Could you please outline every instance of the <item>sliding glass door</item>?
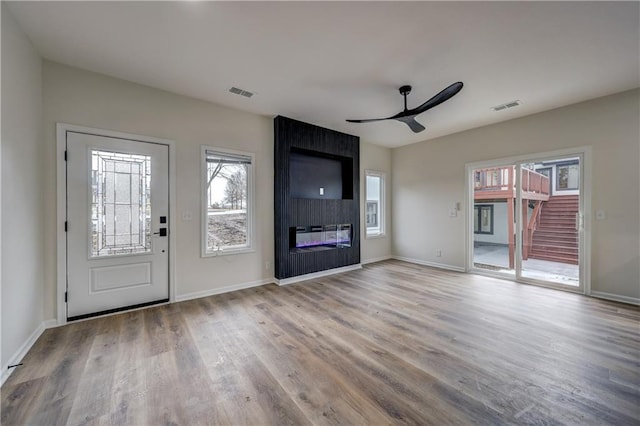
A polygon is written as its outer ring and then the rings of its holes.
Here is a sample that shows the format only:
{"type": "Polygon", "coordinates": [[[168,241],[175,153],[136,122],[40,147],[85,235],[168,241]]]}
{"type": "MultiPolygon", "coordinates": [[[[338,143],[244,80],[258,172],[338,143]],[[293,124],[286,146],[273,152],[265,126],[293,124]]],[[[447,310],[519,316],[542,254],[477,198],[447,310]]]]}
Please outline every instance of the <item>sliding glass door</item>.
{"type": "Polygon", "coordinates": [[[490,274],[508,277],[519,281],[580,291],[585,288],[582,281],[583,219],[583,154],[578,154],[535,158],[504,163],[499,162],[482,164],[468,167],[470,187],[469,234],[470,270],[490,274]]]}
{"type": "Polygon", "coordinates": [[[473,181],[473,209],[471,213],[473,224],[473,264],[476,269],[514,276],[515,272],[514,208],[515,186],[515,166],[510,164],[472,169],[473,181]]]}
{"type": "Polygon", "coordinates": [[[537,161],[520,165],[520,194],[522,219],[521,224],[522,246],[520,275],[524,278],[580,288],[579,264],[580,260],[580,237],[582,233],[581,190],[580,180],[581,170],[581,157],[564,157],[537,161]]]}

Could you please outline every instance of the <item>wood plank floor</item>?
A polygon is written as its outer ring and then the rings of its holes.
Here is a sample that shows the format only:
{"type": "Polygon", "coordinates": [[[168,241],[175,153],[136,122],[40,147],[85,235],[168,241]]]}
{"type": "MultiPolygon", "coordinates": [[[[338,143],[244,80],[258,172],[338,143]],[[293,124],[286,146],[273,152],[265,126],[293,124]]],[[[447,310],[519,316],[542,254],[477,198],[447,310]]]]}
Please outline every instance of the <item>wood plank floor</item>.
{"type": "Polygon", "coordinates": [[[366,266],[361,270],[284,287],[272,285],[76,323],[46,330],[2,388],[2,425],[107,424],[151,425],[384,424],[597,424],[640,425],[640,310],[636,307],[484,277],[444,271],[397,261],[388,261],[366,266]]]}

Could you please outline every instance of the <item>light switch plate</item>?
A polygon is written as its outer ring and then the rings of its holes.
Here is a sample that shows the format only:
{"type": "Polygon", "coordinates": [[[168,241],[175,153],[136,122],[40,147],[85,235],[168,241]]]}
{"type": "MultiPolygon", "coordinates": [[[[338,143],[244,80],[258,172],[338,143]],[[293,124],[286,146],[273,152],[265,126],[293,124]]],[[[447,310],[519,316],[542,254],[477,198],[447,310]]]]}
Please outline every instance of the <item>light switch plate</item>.
{"type": "Polygon", "coordinates": [[[184,221],[191,221],[192,219],[192,212],[190,211],[184,210],[186,211],[183,211],[181,217],[183,222],[184,221]]]}
{"type": "Polygon", "coordinates": [[[606,212],[603,210],[596,210],[596,219],[598,220],[602,220],[606,219],[606,212]]]}
{"type": "Polygon", "coordinates": [[[320,195],[324,195],[324,188],[322,187],[320,187],[319,191],[320,195]]]}

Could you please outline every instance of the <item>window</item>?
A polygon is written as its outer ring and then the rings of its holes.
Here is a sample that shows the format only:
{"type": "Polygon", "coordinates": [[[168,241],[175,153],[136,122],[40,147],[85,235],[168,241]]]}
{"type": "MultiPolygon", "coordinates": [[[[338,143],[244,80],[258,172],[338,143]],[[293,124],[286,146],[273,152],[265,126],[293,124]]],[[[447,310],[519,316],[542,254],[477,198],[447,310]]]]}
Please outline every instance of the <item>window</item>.
{"type": "Polygon", "coordinates": [[[202,256],[210,256],[246,252],[252,250],[253,171],[254,161],[254,154],[209,147],[202,147],[203,171],[203,190],[202,213],[203,242],[202,256]]]}
{"type": "Polygon", "coordinates": [[[381,172],[371,171],[365,171],[365,191],[366,195],[365,206],[365,214],[366,236],[369,237],[382,236],[385,234],[384,225],[384,196],[385,174],[381,172]]]}
{"type": "Polygon", "coordinates": [[[557,165],[557,183],[556,190],[575,190],[579,189],[579,162],[574,162],[569,164],[561,164],[557,165]]]}
{"type": "Polygon", "coordinates": [[[493,209],[493,205],[474,205],[474,234],[493,234],[493,224],[494,220],[493,209]]]}
{"type": "Polygon", "coordinates": [[[378,201],[366,201],[366,224],[367,228],[379,228],[378,215],[378,209],[379,205],[378,201]]]}

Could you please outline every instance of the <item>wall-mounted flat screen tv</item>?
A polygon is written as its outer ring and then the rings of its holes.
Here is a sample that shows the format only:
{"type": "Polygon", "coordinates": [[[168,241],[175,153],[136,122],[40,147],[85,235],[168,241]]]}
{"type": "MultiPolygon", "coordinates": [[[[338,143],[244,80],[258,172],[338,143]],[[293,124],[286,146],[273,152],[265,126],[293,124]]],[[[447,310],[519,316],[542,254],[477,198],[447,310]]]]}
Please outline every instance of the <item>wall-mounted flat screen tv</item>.
{"type": "Polygon", "coordinates": [[[320,199],[353,199],[353,171],[352,162],[350,158],[327,155],[310,151],[292,150],[289,157],[290,177],[290,197],[295,198],[320,199]]]}

